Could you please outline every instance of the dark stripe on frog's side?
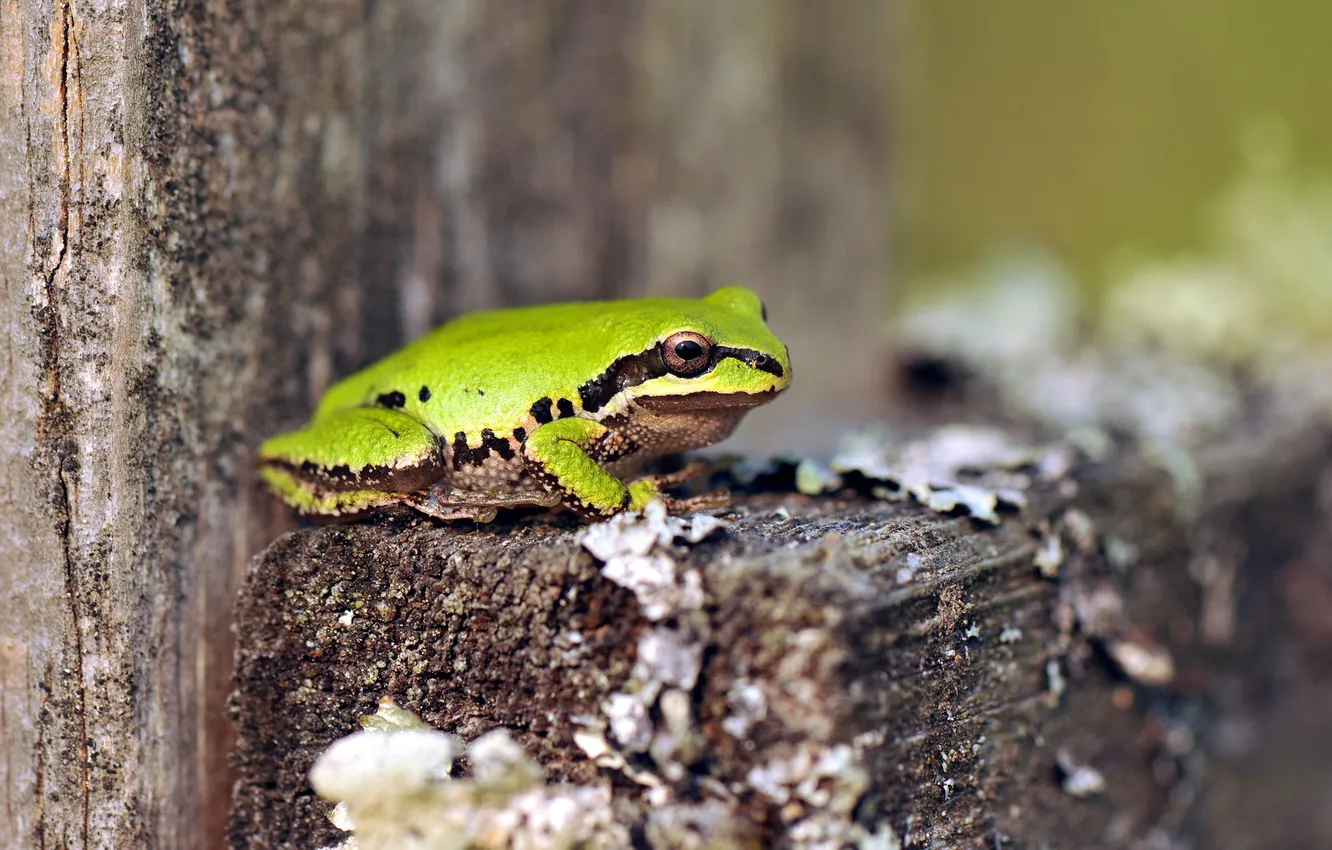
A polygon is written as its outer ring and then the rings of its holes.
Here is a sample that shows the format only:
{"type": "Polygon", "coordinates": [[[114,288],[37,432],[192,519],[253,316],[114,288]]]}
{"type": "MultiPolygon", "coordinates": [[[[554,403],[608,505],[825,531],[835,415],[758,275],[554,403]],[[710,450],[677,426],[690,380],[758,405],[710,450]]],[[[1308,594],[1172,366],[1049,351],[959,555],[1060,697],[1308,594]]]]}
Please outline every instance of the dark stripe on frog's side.
{"type": "Polygon", "coordinates": [[[406,403],[406,396],[401,392],[396,390],[388,393],[380,394],[376,399],[376,405],[390,409],[396,409],[404,407],[406,403]]]}
{"type": "Polygon", "coordinates": [[[394,468],[377,465],[368,465],[354,471],[345,463],[326,468],[308,461],[299,464],[277,459],[264,460],[264,466],[285,470],[300,479],[316,482],[328,491],[344,491],[370,489],[406,493],[418,491],[432,484],[444,475],[445,467],[442,457],[437,454],[410,467],[394,468]]]}
{"type": "MultiPolygon", "coordinates": [[[[659,346],[654,346],[650,349],[618,358],[609,368],[595,378],[579,387],[579,393],[584,411],[594,413],[598,411],[623,390],[666,375],[667,371],[659,346]]],[[[738,359],[759,370],[781,377],[784,371],[779,361],[755,350],[722,346],[713,346],[708,366],[694,377],[698,377],[711,371],[725,358],[738,359]]]]}
{"type": "Polygon", "coordinates": [[[529,412],[533,419],[539,424],[546,424],[558,418],[570,418],[576,415],[572,401],[566,398],[560,398],[557,402],[549,397],[543,397],[533,404],[529,412]]]}
{"type": "Polygon", "coordinates": [[[535,421],[539,424],[546,424],[553,421],[552,411],[553,401],[550,397],[543,397],[533,404],[530,410],[530,414],[535,421]]]}
{"type": "Polygon", "coordinates": [[[508,438],[501,437],[497,437],[491,428],[482,430],[482,446],[487,448],[505,460],[512,460],[515,455],[513,447],[508,438]]]}
{"type": "Polygon", "coordinates": [[[489,457],[491,449],[485,442],[475,448],[469,447],[465,432],[459,431],[455,435],[452,445],[452,466],[453,470],[459,470],[465,463],[472,466],[480,466],[489,457]]]}
{"type": "MultiPolygon", "coordinates": [[[[516,456],[515,448],[509,437],[497,436],[492,429],[484,429],[481,433],[481,444],[474,448],[469,446],[466,433],[461,431],[456,433],[452,443],[452,468],[459,471],[464,465],[481,466],[493,453],[506,461],[513,460],[516,456]]],[[[520,427],[515,430],[513,437],[520,445],[526,438],[526,431],[520,427]]]]}

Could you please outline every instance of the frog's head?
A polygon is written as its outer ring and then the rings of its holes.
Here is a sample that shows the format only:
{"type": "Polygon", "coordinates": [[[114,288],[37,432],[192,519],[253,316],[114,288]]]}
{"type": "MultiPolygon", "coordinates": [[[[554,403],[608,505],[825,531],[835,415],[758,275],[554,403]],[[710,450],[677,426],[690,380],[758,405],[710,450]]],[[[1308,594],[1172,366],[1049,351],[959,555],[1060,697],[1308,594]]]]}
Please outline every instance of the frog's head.
{"type": "Polygon", "coordinates": [[[698,411],[722,408],[745,408],[765,403],[789,386],[792,370],[787,347],[767,328],[764,303],[751,289],[730,286],[701,299],[662,299],[643,303],[632,333],[638,334],[639,353],[618,358],[614,366],[584,390],[585,401],[629,402],[655,412],[698,411]]]}

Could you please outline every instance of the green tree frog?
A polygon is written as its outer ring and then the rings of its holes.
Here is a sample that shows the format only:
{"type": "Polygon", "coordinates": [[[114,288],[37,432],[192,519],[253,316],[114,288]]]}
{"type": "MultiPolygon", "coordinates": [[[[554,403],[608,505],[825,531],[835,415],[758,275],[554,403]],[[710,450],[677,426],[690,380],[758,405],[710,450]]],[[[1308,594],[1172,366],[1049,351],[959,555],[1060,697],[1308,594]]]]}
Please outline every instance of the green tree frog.
{"type": "Polygon", "coordinates": [[[330,519],[350,519],[389,505],[405,505],[440,519],[492,520],[499,508],[563,505],[588,518],[607,517],[662,497],[674,512],[717,502],[705,496],[690,500],[668,498],[663,491],[684,482],[682,475],[642,475],[647,461],[717,442],[729,435],[750,408],[770,401],[790,384],[791,366],[787,347],[768,329],[763,304],[751,290],[729,286],[701,299],[661,298],[550,305],[483,312],[460,317],[328,389],[306,427],[270,438],[260,448],[261,474],[279,497],[303,514],[330,519]]]}

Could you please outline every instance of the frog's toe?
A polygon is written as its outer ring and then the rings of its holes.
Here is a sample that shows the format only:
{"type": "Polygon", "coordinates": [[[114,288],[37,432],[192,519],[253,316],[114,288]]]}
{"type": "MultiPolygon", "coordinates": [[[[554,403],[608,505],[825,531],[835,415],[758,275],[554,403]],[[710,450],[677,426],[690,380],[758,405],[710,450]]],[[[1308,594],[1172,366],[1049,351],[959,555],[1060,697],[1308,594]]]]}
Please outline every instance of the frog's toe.
{"type": "Polygon", "coordinates": [[[645,477],[655,482],[658,489],[665,490],[681,486],[695,479],[709,475],[715,470],[715,464],[703,459],[693,459],[682,468],[674,472],[654,475],[645,477]]]}
{"type": "Polygon", "coordinates": [[[666,496],[660,497],[665,503],[668,513],[678,515],[703,510],[721,509],[729,507],[731,503],[731,493],[725,489],[688,498],[677,498],[666,496]]]}
{"type": "Polygon", "coordinates": [[[498,491],[475,491],[457,490],[438,484],[423,492],[405,496],[403,501],[422,514],[443,520],[455,520],[466,519],[484,523],[492,521],[497,516],[498,510],[533,506],[549,508],[559,504],[559,495],[543,491],[530,491],[509,493],[498,491]]]}

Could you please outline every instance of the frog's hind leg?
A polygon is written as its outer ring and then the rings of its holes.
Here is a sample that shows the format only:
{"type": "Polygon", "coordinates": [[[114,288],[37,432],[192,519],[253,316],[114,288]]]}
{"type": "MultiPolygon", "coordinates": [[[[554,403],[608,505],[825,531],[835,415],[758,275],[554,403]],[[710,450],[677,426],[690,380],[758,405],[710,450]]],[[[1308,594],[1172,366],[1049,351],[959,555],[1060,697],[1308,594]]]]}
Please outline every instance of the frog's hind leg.
{"type": "Polygon", "coordinates": [[[360,512],[403,501],[403,495],[425,489],[445,474],[445,459],[438,440],[421,422],[402,412],[383,408],[352,408],[323,415],[302,429],[274,437],[260,446],[261,473],[283,499],[305,514],[336,516],[360,512]]]}

